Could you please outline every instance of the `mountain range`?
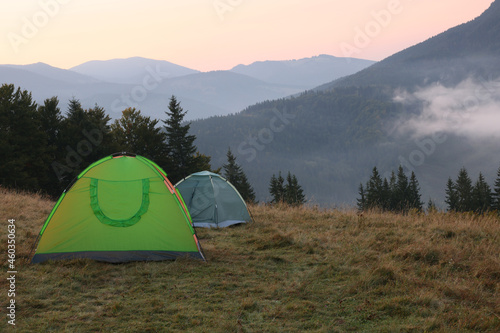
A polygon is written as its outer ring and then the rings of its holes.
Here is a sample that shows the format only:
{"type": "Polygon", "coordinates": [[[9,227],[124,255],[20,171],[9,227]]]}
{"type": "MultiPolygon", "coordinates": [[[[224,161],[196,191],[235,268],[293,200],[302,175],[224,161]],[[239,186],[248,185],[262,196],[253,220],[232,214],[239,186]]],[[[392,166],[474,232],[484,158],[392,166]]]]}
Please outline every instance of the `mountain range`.
{"type": "Polygon", "coordinates": [[[500,38],[500,0],[495,0],[483,14],[471,21],[448,30],[434,37],[399,52],[354,74],[337,79],[291,98],[271,100],[250,106],[240,113],[224,117],[210,118],[193,122],[191,128],[200,151],[211,156],[214,165],[224,164],[226,150],[230,147],[245,170],[260,200],[268,200],[269,180],[273,174],[292,172],[296,175],[311,202],[327,205],[355,204],[359,185],[367,181],[375,165],[386,179],[401,164],[408,176],[413,171],[419,180],[424,202],[431,199],[444,209],[444,191],[448,177],[455,178],[460,167],[466,167],[475,182],[480,171],[491,184],[500,165],[500,130],[500,38]]]}
{"type": "Polygon", "coordinates": [[[272,78],[263,76],[262,63],[259,62],[245,66],[241,65],[226,71],[201,72],[165,61],[138,57],[100,61],[90,61],[66,70],[39,63],[27,65],[0,65],[0,83],[10,83],[32,92],[34,99],[41,103],[45,99],[57,95],[63,110],[70,99],[77,98],[86,109],[97,104],[105,109],[112,118],[119,118],[126,107],[135,107],[153,118],[162,119],[171,96],[175,95],[182,103],[182,107],[188,112],[185,120],[225,115],[239,112],[249,105],[266,100],[289,96],[347,74],[351,74],[374,63],[368,60],[339,58],[325,55],[315,57],[289,61],[275,61],[263,62],[267,72],[273,73],[272,78]]]}
{"type": "Polygon", "coordinates": [[[0,65],[0,82],[13,83],[32,92],[37,101],[57,95],[63,104],[71,97],[78,98],[86,108],[98,103],[115,119],[126,106],[137,106],[147,115],[161,119],[171,94],[177,95],[191,122],[191,133],[197,136],[196,144],[200,152],[211,156],[213,168],[225,163],[227,149],[231,148],[255,189],[258,199],[267,201],[269,181],[273,174],[292,172],[298,179],[310,201],[327,206],[352,205],[356,201],[358,185],[367,181],[374,165],[386,179],[401,165],[407,173],[415,172],[425,201],[431,199],[444,209],[444,191],[448,177],[455,178],[460,168],[466,167],[474,181],[481,171],[490,185],[500,165],[500,130],[500,41],[500,0],[495,0],[484,13],[475,19],[399,52],[377,63],[322,55],[306,59],[279,62],[269,61],[237,66],[228,71],[200,72],[163,61],[135,58],[86,63],[69,70],[63,70],[40,63],[26,66],[0,65]],[[349,73],[340,72],[339,68],[354,64],[349,73]]]}
{"type": "Polygon", "coordinates": [[[249,65],[238,65],[231,69],[232,72],[247,75],[263,81],[275,84],[295,86],[302,90],[306,90],[315,87],[332,80],[332,74],[340,78],[354,73],[368,67],[374,63],[373,61],[351,58],[338,58],[327,55],[321,55],[314,57],[295,60],[283,61],[261,61],[255,62],[249,65]]]}

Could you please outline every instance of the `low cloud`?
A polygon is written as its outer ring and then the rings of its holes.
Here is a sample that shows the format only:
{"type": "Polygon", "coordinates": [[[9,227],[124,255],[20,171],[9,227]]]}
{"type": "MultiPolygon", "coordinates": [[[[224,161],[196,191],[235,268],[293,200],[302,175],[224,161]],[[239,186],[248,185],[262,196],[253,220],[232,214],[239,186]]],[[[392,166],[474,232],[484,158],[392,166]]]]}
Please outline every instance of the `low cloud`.
{"type": "Polygon", "coordinates": [[[398,91],[393,99],[406,105],[421,105],[421,112],[414,115],[408,116],[397,125],[398,133],[407,135],[411,134],[415,139],[437,133],[448,133],[475,139],[500,138],[500,80],[486,81],[474,79],[468,79],[453,87],[447,87],[437,84],[420,89],[412,93],[405,91],[398,91]]]}

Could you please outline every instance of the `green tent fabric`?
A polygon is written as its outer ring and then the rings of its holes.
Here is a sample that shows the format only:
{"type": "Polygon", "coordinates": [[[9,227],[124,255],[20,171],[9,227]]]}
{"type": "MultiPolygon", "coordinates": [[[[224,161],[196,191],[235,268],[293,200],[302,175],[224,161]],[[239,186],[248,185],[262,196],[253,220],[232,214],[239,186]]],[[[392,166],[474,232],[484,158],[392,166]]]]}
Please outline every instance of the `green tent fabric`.
{"type": "Polygon", "coordinates": [[[39,242],[32,262],[37,263],[49,260],[81,258],[88,258],[107,262],[150,261],[174,259],[182,255],[205,260],[202,251],[193,228],[189,214],[179,194],[168,180],[164,171],[153,162],[139,155],[121,153],[106,157],[94,163],[81,173],[71,187],[63,193],[45,222],[39,234],[39,242]]]}
{"type": "Polygon", "coordinates": [[[194,173],[180,181],[175,185],[176,189],[180,192],[185,202],[191,216],[193,222],[193,226],[209,228],[212,227],[226,227],[234,224],[245,223],[251,221],[248,209],[244,201],[239,193],[232,184],[218,174],[213,173],[206,171],[194,173]]]}

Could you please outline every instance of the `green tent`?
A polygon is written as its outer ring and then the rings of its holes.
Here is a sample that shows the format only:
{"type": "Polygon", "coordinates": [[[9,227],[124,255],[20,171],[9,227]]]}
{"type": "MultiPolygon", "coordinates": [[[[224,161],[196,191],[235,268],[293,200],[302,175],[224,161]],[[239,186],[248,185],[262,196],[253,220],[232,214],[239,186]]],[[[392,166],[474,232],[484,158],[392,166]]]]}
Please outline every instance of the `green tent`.
{"type": "Polygon", "coordinates": [[[226,227],[230,225],[249,222],[251,219],[246,204],[239,193],[232,184],[218,174],[213,173],[206,171],[195,173],[178,182],[175,186],[182,196],[190,213],[194,227],[226,227]]]}
{"type": "Polygon", "coordinates": [[[180,196],[167,178],[165,172],[153,162],[139,155],[121,153],[106,157],[92,164],[80,174],[70,188],[62,194],[44,224],[39,235],[39,242],[32,262],[37,263],[50,260],[81,258],[88,258],[106,262],[151,261],[173,259],[182,255],[205,260],[191,223],[191,219],[180,196]]]}

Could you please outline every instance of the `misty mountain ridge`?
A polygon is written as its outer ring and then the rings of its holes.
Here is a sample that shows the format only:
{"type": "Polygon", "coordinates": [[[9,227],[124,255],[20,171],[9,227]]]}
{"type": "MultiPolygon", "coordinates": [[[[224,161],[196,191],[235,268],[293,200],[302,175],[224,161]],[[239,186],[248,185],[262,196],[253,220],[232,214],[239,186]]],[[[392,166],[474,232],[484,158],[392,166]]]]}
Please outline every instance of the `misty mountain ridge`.
{"type": "Polygon", "coordinates": [[[15,69],[23,70],[37,74],[51,79],[66,82],[72,84],[84,84],[88,83],[91,84],[96,83],[102,81],[94,77],[66,70],[51,66],[41,62],[27,65],[4,65],[5,67],[9,67],[15,69]]]}
{"type": "Polygon", "coordinates": [[[157,60],[140,57],[132,57],[131,58],[104,60],[97,60],[89,61],[79,65],[70,68],[71,71],[93,77],[105,81],[114,83],[135,84],[141,84],[145,76],[154,71],[160,76],[167,79],[197,73],[200,71],[195,70],[166,61],[162,60],[157,60]]]}
{"type": "Polygon", "coordinates": [[[415,172],[420,183],[425,203],[430,197],[444,209],[444,190],[448,177],[455,178],[460,167],[467,167],[474,182],[481,171],[490,184],[500,164],[500,133],[497,128],[500,121],[500,38],[500,0],[497,0],[479,17],[395,54],[355,74],[341,78],[292,98],[269,101],[251,106],[239,114],[194,122],[191,127],[197,138],[196,142],[202,153],[211,155],[215,165],[224,163],[227,142],[244,168],[260,200],[268,199],[269,179],[273,173],[290,171],[297,176],[307,195],[313,202],[326,205],[355,204],[359,184],[367,181],[373,167],[377,166],[383,176],[389,178],[391,171],[402,165],[407,173],[415,172]],[[218,134],[211,128],[225,128],[224,134],[218,134]]]}
{"type": "MultiPolygon", "coordinates": [[[[182,107],[188,111],[186,120],[196,119],[237,113],[249,105],[266,100],[286,97],[314,87],[316,83],[308,85],[311,75],[299,69],[303,66],[296,66],[298,73],[294,73],[294,67],[289,67],[287,71],[279,70],[280,75],[288,77],[281,79],[277,78],[278,83],[263,81],[252,75],[246,75],[231,71],[223,71],[201,72],[165,61],[135,57],[124,59],[116,59],[104,61],[90,61],[66,70],[40,63],[28,65],[0,65],[0,83],[12,83],[32,92],[34,99],[41,104],[44,99],[58,95],[63,111],[70,98],[77,98],[85,108],[93,107],[96,103],[107,111],[112,118],[119,118],[126,107],[134,107],[141,110],[143,114],[158,119],[163,119],[170,96],[175,95],[182,103],[182,107]]],[[[322,63],[315,59],[316,67],[321,67],[323,73],[330,73],[326,82],[337,77],[330,62],[322,63]]],[[[338,62],[344,62],[348,71],[352,73],[359,69],[360,64],[351,66],[341,58],[337,58],[338,62]]],[[[273,62],[273,66],[281,67],[280,62],[273,62]]],[[[297,63],[307,63],[307,59],[302,59],[297,63]]],[[[371,62],[367,61],[364,65],[368,66],[371,62]]]]}
{"type": "Polygon", "coordinates": [[[232,68],[230,71],[250,76],[266,82],[285,85],[290,84],[301,88],[305,90],[311,87],[317,86],[329,80],[339,78],[348,75],[368,67],[376,62],[375,61],[352,58],[341,58],[323,54],[314,57],[295,60],[279,61],[258,61],[248,65],[238,65],[232,68]]]}

